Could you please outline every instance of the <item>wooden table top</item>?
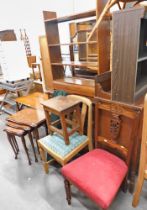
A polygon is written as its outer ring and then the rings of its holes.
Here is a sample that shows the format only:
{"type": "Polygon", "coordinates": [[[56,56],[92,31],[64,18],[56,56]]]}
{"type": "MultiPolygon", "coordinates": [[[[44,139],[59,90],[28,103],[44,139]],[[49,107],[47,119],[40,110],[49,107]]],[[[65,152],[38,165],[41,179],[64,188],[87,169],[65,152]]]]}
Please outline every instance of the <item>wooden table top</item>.
{"type": "Polygon", "coordinates": [[[27,108],[25,109],[24,109],[8,117],[7,120],[13,122],[23,125],[27,125],[32,127],[36,127],[38,125],[44,122],[45,120],[45,116],[44,111],[32,109],[27,108]]]}
{"type": "Polygon", "coordinates": [[[78,99],[70,98],[67,96],[59,96],[52,98],[43,102],[42,103],[43,107],[44,105],[45,107],[55,111],[59,112],[59,113],[64,111],[80,103],[81,101],[78,99]]]}
{"type": "Polygon", "coordinates": [[[15,100],[17,103],[25,105],[25,106],[41,110],[43,110],[43,106],[41,104],[43,101],[48,99],[48,94],[43,93],[39,92],[34,92],[36,93],[29,94],[29,95],[16,98],[15,100]]]}

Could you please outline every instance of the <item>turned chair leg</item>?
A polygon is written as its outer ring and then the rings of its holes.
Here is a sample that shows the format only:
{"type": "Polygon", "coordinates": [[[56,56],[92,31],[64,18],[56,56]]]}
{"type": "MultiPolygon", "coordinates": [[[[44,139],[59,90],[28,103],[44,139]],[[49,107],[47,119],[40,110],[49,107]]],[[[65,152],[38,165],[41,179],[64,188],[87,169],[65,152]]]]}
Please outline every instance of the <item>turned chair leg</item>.
{"type": "Polygon", "coordinates": [[[21,137],[21,138],[24,149],[27,155],[27,157],[29,165],[31,165],[31,161],[29,156],[28,149],[27,149],[24,136],[21,137]]]}
{"type": "Polygon", "coordinates": [[[122,189],[124,193],[126,193],[128,188],[128,184],[127,179],[128,181],[128,176],[126,176],[122,184],[122,189]]]}
{"type": "Polygon", "coordinates": [[[71,205],[71,190],[70,183],[66,178],[64,181],[66,193],[66,199],[68,203],[68,205],[71,205]]]}
{"type": "Polygon", "coordinates": [[[42,161],[43,161],[43,165],[45,173],[47,174],[49,170],[49,164],[47,162],[45,152],[40,146],[39,149],[42,161]]]}
{"type": "Polygon", "coordinates": [[[144,175],[142,172],[141,177],[139,174],[138,178],[139,177],[136,185],[135,192],[133,198],[132,206],[135,207],[137,206],[139,202],[140,194],[141,193],[144,180],[144,175]]]}
{"type": "Polygon", "coordinates": [[[31,133],[32,132],[28,132],[29,139],[32,147],[35,159],[35,162],[38,162],[38,159],[37,159],[35,150],[33,140],[31,133]]]}

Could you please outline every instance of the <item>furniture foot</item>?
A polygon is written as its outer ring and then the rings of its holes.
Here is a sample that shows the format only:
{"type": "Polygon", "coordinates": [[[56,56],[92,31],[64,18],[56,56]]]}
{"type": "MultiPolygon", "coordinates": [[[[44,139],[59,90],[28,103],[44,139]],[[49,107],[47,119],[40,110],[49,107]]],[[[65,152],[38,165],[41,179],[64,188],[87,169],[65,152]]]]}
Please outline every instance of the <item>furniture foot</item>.
{"type": "Polygon", "coordinates": [[[71,192],[70,183],[66,178],[64,181],[66,193],[66,198],[69,206],[70,204],[71,206],[71,192]]]}
{"type": "Polygon", "coordinates": [[[21,138],[24,149],[27,155],[27,157],[29,165],[31,165],[31,161],[29,156],[28,149],[27,149],[24,136],[21,137],[21,138]]]}
{"type": "Polygon", "coordinates": [[[43,165],[45,173],[47,174],[49,170],[49,164],[48,164],[46,159],[45,152],[41,147],[39,147],[41,158],[43,162],[43,165]]]}
{"type": "Polygon", "coordinates": [[[31,133],[32,132],[28,132],[29,139],[32,146],[33,151],[35,159],[35,162],[38,162],[38,159],[37,159],[35,150],[33,140],[31,133]]]}
{"type": "Polygon", "coordinates": [[[136,188],[133,198],[132,206],[135,207],[138,205],[139,201],[140,195],[142,188],[144,180],[144,179],[143,175],[142,177],[137,176],[139,177],[139,180],[137,182],[136,188]]]}

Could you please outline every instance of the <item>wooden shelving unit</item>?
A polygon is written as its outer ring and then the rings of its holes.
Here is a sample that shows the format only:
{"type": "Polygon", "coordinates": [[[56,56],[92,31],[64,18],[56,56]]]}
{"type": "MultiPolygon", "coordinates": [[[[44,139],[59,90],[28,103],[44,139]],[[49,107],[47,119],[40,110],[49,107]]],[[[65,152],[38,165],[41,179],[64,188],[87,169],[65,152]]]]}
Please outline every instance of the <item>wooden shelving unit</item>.
{"type": "Polygon", "coordinates": [[[79,19],[87,18],[96,16],[96,12],[95,10],[91,10],[83,13],[78,13],[73,15],[56,18],[58,17],[56,17],[48,19],[47,19],[43,22],[48,23],[50,23],[48,22],[53,23],[60,23],[64,22],[71,21],[79,19]]]}
{"type": "Polygon", "coordinates": [[[112,56],[112,70],[113,68],[112,75],[112,99],[118,101],[129,103],[134,103],[140,96],[144,95],[147,90],[147,20],[144,15],[146,10],[142,7],[137,8],[127,9],[123,11],[115,12],[112,19],[112,41],[113,45],[112,56]]]}
{"type": "Polygon", "coordinates": [[[47,68],[50,72],[51,77],[48,81],[51,85],[54,89],[63,89],[66,91],[77,93],[81,95],[87,95],[93,97],[94,95],[94,76],[101,73],[109,70],[109,57],[106,56],[110,50],[109,46],[108,41],[103,45],[107,44],[106,46],[102,46],[101,41],[105,39],[105,35],[107,36],[106,39],[110,41],[110,23],[107,17],[102,24],[102,27],[94,35],[91,40],[87,41],[87,35],[92,29],[99,14],[103,9],[106,3],[106,0],[102,0],[98,1],[99,7],[95,10],[88,11],[83,13],[74,14],[69,16],[61,17],[57,17],[55,12],[44,11],[44,21],[46,33],[47,42],[48,50],[48,61],[49,67],[47,68]],[[59,33],[59,24],[64,22],[69,23],[69,35],[70,43],[61,43],[59,33]],[[62,47],[69,47],[69,52],[70,54],[68,60],[62,60],[62,47]],[[73,73],[71,78],[66,78],[65,70],[68,67],[73,73]],[[74,56],[75,48],[79,49],[78,56],[79,60],[75,59],[74,56]],[[76,41],[71,39],[78,34],[76,41]],[[89,53],[89,56],[84,52],[88,49],[89,53]],[[78,84],[77,81],[81,81],[81,83],[78,84]],[[90,20],[86,19],[90,17],[90,20]],[[100,42],[100,47],[98,46],[100,42]],[[105,65],[100,65],[103,63],[105,65]],[[77,75],[77,80],[75,79],[77,75]],[[102,31],[102,33],[98,33],[102,31]],[[90,78],[89,80],[86,78],[90,78]]]}

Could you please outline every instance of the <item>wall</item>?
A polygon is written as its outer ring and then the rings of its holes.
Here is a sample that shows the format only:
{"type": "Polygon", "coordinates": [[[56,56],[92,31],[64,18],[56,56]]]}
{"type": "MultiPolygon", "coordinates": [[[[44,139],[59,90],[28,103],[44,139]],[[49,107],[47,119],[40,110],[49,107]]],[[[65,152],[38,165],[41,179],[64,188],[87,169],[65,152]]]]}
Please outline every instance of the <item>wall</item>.
{"type": "Polygon", "coordinates": [[[43,10],[56,11],[58,15],[58,16],[62,16],[69,15],[73,13],[78,12],[94,9],[96,4],[96,0],[80,0],[82,1],[76,0],[12,0],[14,1],[8,0],[0,0],[0,18],[1,22],[0,26],[0,30],[13,29],[14,29],[16,33],[18,38],[20,38],[19,35],[19,31],[20,27],[21,29],[25,28],[30,39],[31,48],[32,50],[32,54],[38,55],[39,57],[39,49],[38,36],[41,35],[45,34],[42,12],[43,10]]]}

